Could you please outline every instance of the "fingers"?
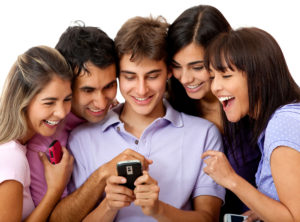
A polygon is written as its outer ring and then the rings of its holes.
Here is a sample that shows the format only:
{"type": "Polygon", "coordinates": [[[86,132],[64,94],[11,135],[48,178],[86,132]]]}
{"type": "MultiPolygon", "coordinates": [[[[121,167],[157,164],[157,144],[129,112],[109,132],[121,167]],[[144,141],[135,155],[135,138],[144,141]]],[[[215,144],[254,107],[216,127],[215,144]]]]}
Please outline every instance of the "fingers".
{"type": "Polygon", "coordinates": [[[152,178],[147,171],[144,170],[143,173],[143,175],[137,178],[135,182],[134,183],[135,186],[147,184],[157,184],[157,181],[152,178]]]}
{"type": "Polygon", "coordinates": [[[148,170],[148,166],[153,163],[153,161],[144,157],[144,156],[138,153],[133,150],[128,148],[129,149],[127,149],[122,153],[128,156],[125,156],[126,160],[135,159],[139,160],[142,164],[144,170],[148,170]]]}
{"type": "Polygon", "coordinates": [[[43,152],[39,152],[38,155],[39,153],[39,157],[42,162],[44,166],[44,168],[47,164],[51,164],[50,163],[45,153],[43,152]]]}
{"type": "Polygon", "coordinates": [[[62,151],[63,153],[62,158],[60,162],[60,163],[64,164],[73,165],[74,161],[74,158],[65,147],[62,147],[62,151]]]}
{"type": "Polygon", "coordinates": [[[207,150],[209,151],[204,152],[201,157],[203,159],[206,157],[211,156],[212,157],[213,156],[220,155],[218,154],[222,152],[211,150],[207,150]]]}
{"type": "Polygon", "coordinates": [[[107,180],[107,186],[105,187],[106,197],[107,200],[110,207],[116,208],[120,208],[124,207],[129,206],[132,201],[134,201],[135,197],[132,190],[124,186],[120,185],[126,183],[126,179],[122,177],[116,176],[110,176],[107,180]]]}

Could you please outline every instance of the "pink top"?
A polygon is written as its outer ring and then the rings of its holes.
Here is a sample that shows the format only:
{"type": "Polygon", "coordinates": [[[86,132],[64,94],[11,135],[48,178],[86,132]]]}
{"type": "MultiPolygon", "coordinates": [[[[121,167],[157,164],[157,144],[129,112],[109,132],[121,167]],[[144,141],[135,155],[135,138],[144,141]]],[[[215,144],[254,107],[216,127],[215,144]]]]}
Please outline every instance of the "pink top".
{"type": "Polygon", "coordinates": [[[30,182],[30,171],[28,163],[26,156],[26,147],[22,145],[16,141],[11,141],[0,145],[0,154],[1,158],[0,165],[0,184],[5,181],[10,180],[14,180],[20,182],[23,186],[23,204],[22,219],[25,219],[34,209],[34,204],[30,192],[29,188],[30,182]]]}
{"type": "MultiPolygon", "coordinates": [[[[49,146],[54,139],[59,140],[62,146],[66,147],[67,141],[71,130],[77,126],[86,121],[82,119],[70,112],[67,116],[64,123],[60,129],[58,129],[54,136],[49,137],[45,137],[37,134],[28,142],[27,147],[27,158],[30,166],[31,182],[30,187],[31,195],[36,207],[40,203],[47,190],[47,184],[44,175],[44,168],[38,154],[39,151],[44,152],[49,156],[48,149],[49,146]]],[[[62,197],[64,197],[69,193],[66,188],[63,193],[62,197]]]]}

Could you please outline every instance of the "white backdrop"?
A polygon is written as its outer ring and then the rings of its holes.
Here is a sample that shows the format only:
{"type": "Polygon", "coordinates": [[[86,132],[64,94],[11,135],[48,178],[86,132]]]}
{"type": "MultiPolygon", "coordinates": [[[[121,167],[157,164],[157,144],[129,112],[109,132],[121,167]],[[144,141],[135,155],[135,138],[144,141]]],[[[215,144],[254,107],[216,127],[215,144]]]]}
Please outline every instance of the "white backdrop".
{"type": "MultiPolygon", "coordinates": [[[[249,1],[231,0],[146,0],[80,0],[5,0],[0,2],[0,19],[1,23],[0,44],[0,63],[1,67],[0,78],[0,90],[2,90],[3,83],[10,68],[18,55],[22,53],[32,46],[41,45],[46,45],[54,47],[63,31],[75,20],[83,20],[87,26],[96,26],[102,28],[112,39],[122,24],[129,18],[134,16],[163,15],[171,24],[177,16],[189,7],[201,4],[208,4],[214,6],[220,10],[234,28],[245,26],[255,26],[265,30],[275,37],[284,52],[290,70],[296,82],[300,85],[300,71],[299,58],[300,46],[299,42],[300,38],[299,34],[300,22],[300,7],[296,0],[289,1],[247,0],[249,1]]],[[[118,94],[118,99],[122,101],[120,94],[118,94]]]]}

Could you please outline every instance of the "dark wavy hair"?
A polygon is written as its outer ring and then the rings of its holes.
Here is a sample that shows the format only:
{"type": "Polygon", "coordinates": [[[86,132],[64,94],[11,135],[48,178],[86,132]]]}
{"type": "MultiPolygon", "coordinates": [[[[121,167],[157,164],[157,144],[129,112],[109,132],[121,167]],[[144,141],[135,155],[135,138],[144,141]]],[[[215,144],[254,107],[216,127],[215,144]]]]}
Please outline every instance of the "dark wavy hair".
{"type": "MultiPolygon", "coordinates": [[[[217,9],[208,5],[198,5],[190,8],[184,11],[170,26],[168,32],[167,40],[168,60],[168,64],[171,65],[174,55],[183,48],[192,43],[194,43],[206,49],[210,42],[219,34],[231,30],[231,26],[221,12],[217,9]]],[[[168,89],[168,99],[173,107],[179,111],[192,115],[201,116],[201,109],[197,105],[199,101],[189,98],[183,86],[175,77],[170,77],[168,89]]]]}
{"type": "MultiPolygon", "coordinates": [[[[219,71],[224,72],[228,69],[233,70],[238,70],[244,72],[247,77],[249,104],[249,115],[253,120],[253,143],[257,142],[259,136],[266,127],[271,116],[280,106],[300,101],[300,90],[290,73],[281,49],[277,42],[269,33],[257,28],[242,28],[235,31],[231,31],[220,35],[213,41],[207,49],[205,55],[205,64],[206,69],[212,68],[219,71]]],[[[229,137],[233,135],[232,130],[236,129],[236,124],[229,124],[226,133],[229,137]]]]}
{"type": "Polygon", "coordinates": [[[61,36],[55,48],[63,55],[71,67],[74,72],[75,78],[83,71],[89,74],[89,70],[84,66],[88,62],[92,62],[96,66],[103,69],[115,63],[118,71],[118,61],[114,43],[112,39],[108,37],[106,33],[99,28],[96,27],[86,26],[84,24],[68,27],[66,30],[61,36]]]}

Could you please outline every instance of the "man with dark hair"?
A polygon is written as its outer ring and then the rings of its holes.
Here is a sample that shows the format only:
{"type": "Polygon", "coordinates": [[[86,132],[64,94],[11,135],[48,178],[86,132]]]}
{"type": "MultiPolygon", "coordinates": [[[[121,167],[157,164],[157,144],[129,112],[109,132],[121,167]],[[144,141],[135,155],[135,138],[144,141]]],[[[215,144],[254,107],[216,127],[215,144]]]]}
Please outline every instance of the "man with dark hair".
{"type": "MultiPolygon", "coordinates": [[[[66,146],[70,131],[83,122],[90,122],[94,123],[99,122],[105,117],[115,98],[117,90],[117,85],[116,76],[118,68],[118,60],[113,40],[108,37],[102,30],[96,27],[88,27],[84,26],[71,26],[62,34],[56,47],[65,58],[73,70],[74,76],[72,87],[72,106],[71,111],[66,118],[64,128],[57,131],[56,135],[49,137],[44,137],[37,135],[29,141],[28,146],[27,158],[30,160],[31,180],[31,193],[36,206],[46,193],[47,185],[44,176],[44,169],[38,155],[38,151],[47,152],[48,146],[54,139],[59,140],[62,146],[66,146]]],[[[62,197],[66,197],[56,206],[50,220],[59,221],[70,221],[81,220],[94,206],[99,198],[89,198],[89,201],[78,198],[75,191],[73,195],[69,196],[66,188],[62,197]],[[77,201],[81,201],[82,205],[76,205],[77,201]],[[76,196],[76,201],[71,197],[76,196]],[[80,217],[82,211],[82,216],[80,217]]],[[[88,187],[87,192],[92,192],[93,196],[98,193],[101,196],[104,190],[106,178],[114,172],[117,160],[126,159],[127,156],[136,154],[128,150],[126,154],[120,154],[116,159],[102,165],[95,173],[97,180],[85,185],[88,187]]]]}
{"type": "Polygon", "coordinates": [[[83,124],[72,132],[70,136],[69,145],[75,159],[72,184],[76,190],[91,179],[90,174],[100,166],[129,147],[145,157],[152,159],[147,163],[152,163],[148,171],[144,170],[142,175],[135,180],[135,189],[133,190],[121,185],[126,183],[126,179],[117,175],[116,171],[107,179],[106,196],[96,208],[86,217],[84,221],[126,221],[131,222],[154,221],[218,221],[219,212],[225,192],[224,188],[218,185],[207,175],[203,172],[204,164],[201,158],[202,153],[207,150],[222,150],[222,140],[218,129],[209,121],[177,112],[163,99],[167,80],[171,75],[167,68],[166,61],[167,56],[166,45],[167,24],[163,17],[153,18],[136,17],[127,21],[119,31],[115,39],[115,44],[120,61],[119,65],[120,71],[119,76],[120,90],[126,102],[114,108],[101,123],[91,124],[83,124]]]}

